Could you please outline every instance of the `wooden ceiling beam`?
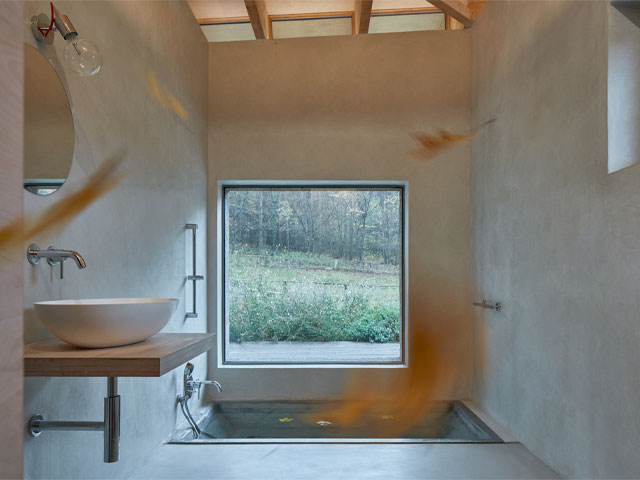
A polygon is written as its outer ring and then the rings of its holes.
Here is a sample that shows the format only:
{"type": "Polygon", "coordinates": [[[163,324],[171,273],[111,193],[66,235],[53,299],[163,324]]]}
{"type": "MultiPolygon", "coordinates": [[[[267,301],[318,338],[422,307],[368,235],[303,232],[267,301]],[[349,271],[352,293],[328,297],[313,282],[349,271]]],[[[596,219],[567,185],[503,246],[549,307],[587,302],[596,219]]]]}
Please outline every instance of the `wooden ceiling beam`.
{"type": "Polygon", "coordinates": [[[373,0],[355,0],[355,34],[367,34],[369,30],[370,21],[372,9],[373,0]]]}
{"type": "Polygon", "coordinates": [[[443,11],[443,12],[459,22],[466,27],[471,27],[476,19],[477,14],[466,4],[458,0],[429,0],[429,3],[443,11]]]}
{"type": "Polygon", "coordinates": [[[244,0],[245,5],[248,13],[250,22],[252,26],[256,39],[266,39],[270,38],[269,29],[269,19],[266,7],[266,0],[244,0]]]}

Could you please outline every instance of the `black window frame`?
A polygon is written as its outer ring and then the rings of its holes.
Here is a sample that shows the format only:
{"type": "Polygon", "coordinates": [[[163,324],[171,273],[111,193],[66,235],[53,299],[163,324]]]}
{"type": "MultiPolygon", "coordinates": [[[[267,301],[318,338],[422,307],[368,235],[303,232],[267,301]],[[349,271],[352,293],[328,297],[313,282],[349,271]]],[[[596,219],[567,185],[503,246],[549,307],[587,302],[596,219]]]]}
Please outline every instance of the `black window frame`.
{"type": "Polygon", "coordinates": [[[383,181],[379,182],[357,181],[352,182],[330,181],[220,181],[219,185],[218,236],[218,267],[219,271],[218,280],[221,284],[218,288],[218,332],[220,339],[218,343],[218,367],[266,367],[270,368],[304,366],[317,368],[343,366],[347,368],[388,367],[406,367],[408,363],[408,248],[408,181],[383,181]],[[394,190],[399,192],[400,238],[400,316],[400,357],[398,361],[390,362],[346,362],[342,361],[328,362],[309,361],[289,362],[267,362],[227,361],[228,327],[226,304],[227,300],[227,224],[226,192],[230,190],[248,190],[246,189],[264,190],[394,190]]]}

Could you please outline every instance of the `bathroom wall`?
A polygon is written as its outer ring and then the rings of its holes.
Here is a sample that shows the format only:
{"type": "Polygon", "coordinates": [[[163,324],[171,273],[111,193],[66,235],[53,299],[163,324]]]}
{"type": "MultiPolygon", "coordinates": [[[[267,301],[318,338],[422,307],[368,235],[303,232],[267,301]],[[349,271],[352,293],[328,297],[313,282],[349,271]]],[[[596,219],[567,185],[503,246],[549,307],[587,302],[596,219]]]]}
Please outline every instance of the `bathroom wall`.
{"type": "MultiPolygon", "coordinates": [[[[23,293],[22,248],[8,249],[4,245],[0,252],[0,354],[0,431],[0,479],[16,479],[22,477],[22,442],[16,439],[21,439],[23,430],[22,415],[23,389],[22,358],[22,299],[23,293]]],[[[0,14],[0,29],[4,32],[0,40],[0,101],[1,106],[0,113],[0,179],[0,229],[22,215],[22,124],[23,72],[21,31],[22,25],[23,3],[17,2],[3,2],[0,14]]]]}
{"type": "Polygon", "coordinates": [[[562,475],[572,478],[636,478],[640,469],[640,417],[637,413],[637,400],[640,395],[640,334],[638,329],[640,269],[640,168],[633,167],[607,175],[607,46],[608,2],[553,1],[527,2],[490,1],[472,29],[472,122],[477,123],[496,117],[472,142],[471,200],[474,279],[478,294],[504,302],[503,312],[477,317],[478,350],[487,356],[479,369],[474,396],[490,414],[507,426],[530,450],[562,475]]]}
{"type": "MultiPolygon", "coordinates": [[[[178,308],[164,332],[206,332],[205,286],[200,285],[199,318],[184,320],[185,311],[192,308],[189,287],[185,285],[185,274],[191,269],[190,234],[185,231],[185,223],[199,223],[198,273],[205,273],[207,110],[207,43],[186,2],[120,2],[58,2],[55,6],[72,20],[80,35],[92,40],[103,53],[104,65],[100,73],[92,77],[77,77],[61,64],[64,43],[57,34],[53,47],[41,48],[55,66],[71,99],[76,135],[76,145],[70,177],[60,191],[46,198],[24,193],[25,211],[38,213],[81,185],[103,160],[114,155],[122,156],[125,177],[121,184],[81,214],[59,233],[30,239],[46,249],[49,245],[80,251],[88,267],[79,271],[72,262],[66,262],[64,280],[58,279],[58,267],[52,271],[45,261],[33,267],[24,260],[24,333],[26,343],[50,337],[31,309],[34,301],[74,298],[129,297],[174,297],[180,300],[178,308]],[[172,105],[165,101],[169,94],[177,99],[172,105]]],[[[174,398],[181,387],[181,368],[159,378],[122,378],[119,386],[122,399],[121,461],[115,464],[103,464],[103,435],[92,432],[46,432],[36,439],[25,437],[25,476],[29,478],[120,478],[127,475],[156,446],[170,435],[178,415],[174,398]]],[[[37,412],[52,420],[101,420],[107,381],[99,378],[26,378],[24,421],[37,412]]],[[[33,14],[50,11],[47,1],[25,3],[24,40],[35,45],[27,23],[33,14]]],[[[206,376],[206,362],[202,356],[195,364],[200,377],[206,376]]]]}
{"type": "MultiPolygon", "coordinates": [[[[431,160],[420,160],[407,154],[418,147],[409,134],[422,131],[436,132],[440,128],[463,133],[470,129],[470,32],[453,32],[430,32],[256,41],[209,45],[209,252],[209,306],[216,305],[216,286],[212,275],[216,270],[216,198],[218,180],[398,180],[409,181],[409,329],[428,322],[445,322],[457,333],[443,340],[448,351],[457,352],[463,371],[453,397],[468,396],[471,341],[470,306],[469,143],[461,143],[431,160]],[[432,312],[433,318],[421,318],[414,313],[422,309],[432,312]]],[[[346,369],[256,369],[218,368],[214,375],[224,385],[223,399],[306,399],[331,397],[340,394],[346,369]]],[[[379,376],[389,378],[398,373],[397,369],[378,369],[379,376]]],[[[211,330],[216,328],[214,307],[210,309],[211,330]]],[[[209,356],[210,367],[216,367],[216,356],[209,356]]]]}

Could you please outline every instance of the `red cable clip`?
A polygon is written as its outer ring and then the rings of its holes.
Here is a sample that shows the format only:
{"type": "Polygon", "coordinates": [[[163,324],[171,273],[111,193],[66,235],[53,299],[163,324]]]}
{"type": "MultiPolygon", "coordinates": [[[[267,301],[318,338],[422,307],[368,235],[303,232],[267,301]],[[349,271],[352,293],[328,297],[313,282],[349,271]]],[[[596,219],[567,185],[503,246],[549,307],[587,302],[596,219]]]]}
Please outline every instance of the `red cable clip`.
{"type": "Polygon", "coordinates": [[[37,28],[44,37],[47,37],[49,33],[53,28],[54,20],[54,6],[52,2],[50,2],[51,10],[51,19],[49,27],[45,29],[38,26],[37,28]]]}

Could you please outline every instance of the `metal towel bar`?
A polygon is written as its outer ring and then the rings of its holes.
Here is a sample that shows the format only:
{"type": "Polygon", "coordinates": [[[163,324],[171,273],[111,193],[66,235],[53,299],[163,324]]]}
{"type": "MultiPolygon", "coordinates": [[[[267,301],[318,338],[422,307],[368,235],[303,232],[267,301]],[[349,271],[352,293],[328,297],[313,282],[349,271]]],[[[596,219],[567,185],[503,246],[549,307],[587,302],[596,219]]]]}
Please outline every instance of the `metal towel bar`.
{"type": "Polygon", "coordinates": [[[473,302],[473,305],[487,309],[491,309],[496,311],[499,312],[502,308],[501,302],[495,302],[495,304],[493,304],[486,301],[488,300],[483,299],[482,302],[473,302]]]}
{"type": "Polygon", "coordinates": [[[196,291],[196,282],[200,280],[204,280],[204,275],[196,275],[196,231],[198,228],[198,224],[186,224],[184,228],[192,230],[192,253],[193,257],[192,268],[192,275],[187,275],[187,281],[193,281],[193,311],[185,314],[186,318],[198,318],[196,298],[197,300],[196,291]]]}

